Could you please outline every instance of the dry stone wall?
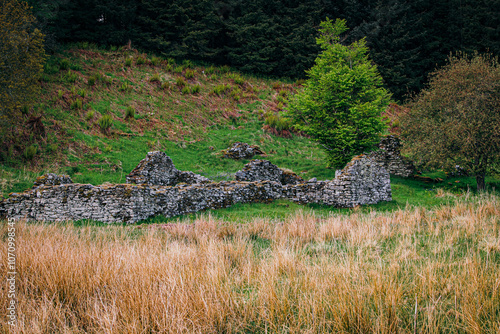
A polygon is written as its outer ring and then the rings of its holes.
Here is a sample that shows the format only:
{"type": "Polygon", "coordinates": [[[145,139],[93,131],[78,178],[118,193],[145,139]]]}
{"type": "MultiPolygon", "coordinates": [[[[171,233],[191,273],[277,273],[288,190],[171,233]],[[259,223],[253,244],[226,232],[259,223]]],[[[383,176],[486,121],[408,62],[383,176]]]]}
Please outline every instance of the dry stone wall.
{"type": "Polygon", "coordinates": [[[397,136],[391,135],[387,136],[383,137],[378,145],[379,150],[371,153],[368,155],[372,158],[377,162],[383,165],[388,172],[393,175],[404,177],[409,177],[413,175],[415,171],[415,167],[411,161],[401,155],[400,150],[402,146],[397,136]]]}
{"type": "MultiPolygon", "coordinates": [[[[137,175],[144,177],[144,174],[136,173],[128,180],[148,180],[139,184],[109,184],[97,186],[72,183],[69,177],[58,177],[61,181],[57,184],[50,183],[55,177],[41,177],[33,188],[22,193],[12,195],[0,203],[0,216],[9,218],[48,221],[90,219],[109,223],[116,222],[133,223],[157,215],[169,217],[211,209],[228,207],[236,203],[267,202],[277,199],[287,199],[300,203],[320,203],[340,207],[351,207],[391,200],[391,191],[388,171],[368,156],[357,156],[331,181],[312,181],[305,183],[284,185],[279,182],[270,180],[247,182],[243,181],[198,183],[190,184],[180,183],[174,186],[168,185],[148,184],[148,182],[170,183],[165,180],[165,175],[175,174],[169,168],[159,168],[162,172],[156,172],[150,168],[146,168],[155,178],[132,178],[137,175]]],[[[172,161],[163,157],[160,161],[172,161]]]]}

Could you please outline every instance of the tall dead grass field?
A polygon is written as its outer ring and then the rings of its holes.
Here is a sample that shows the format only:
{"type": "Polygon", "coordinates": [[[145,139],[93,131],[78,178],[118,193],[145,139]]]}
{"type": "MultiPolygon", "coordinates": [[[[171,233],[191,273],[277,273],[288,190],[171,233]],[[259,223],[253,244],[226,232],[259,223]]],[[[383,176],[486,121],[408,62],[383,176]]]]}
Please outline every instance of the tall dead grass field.
{"type": "MultiPolygon", "coordinates": [[[[191,224],[121,226],[76,226],[71,223],[16,223],[17,264],[17,327],[8,326],[2,310],[1,332],[27,333],[359,333],[500,333],[500,198],[492,195],[464,197],[453,204],[430,209],[412,207],[392,212],[374,212],[320,217],[302,212],[281,220],[255,219],[241,225],[204,216],[191,224]]],[[[6,282],[7,221],[0,224],[1,248],[0,279],[6,282]]],[[[0,292],[1,307],[5,309],[8,301],[6,284],[0,292]]]]}

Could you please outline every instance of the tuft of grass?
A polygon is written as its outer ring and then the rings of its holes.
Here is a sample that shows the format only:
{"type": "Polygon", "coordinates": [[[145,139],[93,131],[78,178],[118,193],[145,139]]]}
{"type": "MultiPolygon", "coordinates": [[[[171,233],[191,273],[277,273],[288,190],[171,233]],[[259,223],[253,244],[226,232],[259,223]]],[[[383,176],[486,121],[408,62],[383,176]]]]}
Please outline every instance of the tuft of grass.
{"type": "Polygon", "coordinates": [[[132,65],[132,58],[129,57],[125,59],[125,66],[127,67],[131,67],[132,65]]]}
{"type": "Polygon", "coordinates": [[[163,82],[161,85],[161,89],[164,90],[170,90],[172,85],[171,84],[170,82],[163,82]]]}
{"type": "Polygon", "coordinates": [[[72,102],[70,106],[70,108],[75,110],[79,110],[83,108],[83,103],[82,99],[78,98],[72,102]]]}
{"type": "Polygon", "coordinates": [[[231,90],[231,87],[229,85],[225,84],[221,84],[214,87],[211,93],[214,95],[221,96],[222,96],[230,90],[231,90]]]}
{"type": "Polygon", "coordinates": [[[194,85],[192,86],[191,87],[191,94],[199,94],[201,90],[201,86],[199,85],[194,85]]]}
{"type": "Polygon", "coordinates": [[[127,92],[131,91],[132,88],[131,87],[127,82],[123,82],[119,88],[119,91],[123,92],[127,92]]]}
{"type": "Polygon", "coordinates": [[[151,59],[151,64],[154,66],[158,66],[161,62],[161,58],[154,56],[151,59]]]}
{"type": "Polygon", "coordinates": [[[126,109],[125,115],[125,119],[130,119],[128,118],[134,119],[135,117],[135,110],[132,106],[128,106],[126,109]]]}
{"type": "Polygon", "coordinates": [[[71,62],[67,59],[64,58],[59,61],[59,66],[60,70],[65,71],[69,70],[71,65],[71,62]]]}
{"type": "Polygon", "coordinates": [[[146,63],[146,59],[144,57],[140,56],[138,56],[136,60],[136,65],[142,65],[146,63]]]}
{"type": "Polygon", "coordinates": [[[69,70],[64,74],[63,78],[63,82],[64,81],[68,83],[75,83],[77,81],[78,77],[78,75],[70,70],[69,70]]]}
{"type": "Polygon", "coordinates": [[[64,94],[63,90],[58,90],[58,99],[61,100],[64,94]]]}
{"type": "Polygon", "coordinates": [[[87,112],[86,116],[86,120],[89,121],[93,120],[93,119],[95,115],[95,111],[93,110],[91,110],[87,112]]]}
{"type": "Polygon", "coordinates": [[[187,95],[185,94],[190,94],[191,92],[191,90],[189,86],[183,86],[182,90],[181,91],[182,94],[187,95]]]}
{"type": "Polygon", "coordinates": [[[87,82],[88,86],[92,86],[90,87],[94,86],[97,80],[97,76],[95,75],[93,75],[89,77],[87,82]]]}
{"type": "Polygon", "coordinates": [[[180,74],[184,71],[184,67],[182,66],[176,66],[173,71],[173,72],[177,74],[180,74]]]}
{"type": "Polygon", "coordinates": [[[23,153],[24,158],[28,161],[29,161],[33,160],[37,152],[37,148],[35,145],[31,145],[26,147],[23,153]]]}
{"type": "Polygon", "coordinates": [[[152,82],[161,82],[161,79],[159,74],[157,73],[155,73],[150,79],[149,81],[152,82]]]}
{"type": "Polygon", "coordinates": [[[184,75],[186,79],[190,79],[194,78],[195,74],[195,71],[191,69],[188,68],[185,72],[184,75]]]}
{"type": "Polygon", "coordinates": [[[102,132],[106,134],[110,132],[109,131],[112,125],[112,119],[110,115],[109,114],[105,114],[107,115],[103,115],[98,121],[98,124],[102,132]]]}
{"type": "Polygon", "coordinates": [[[187,85],[187,84],[186,80],[182,77],[177,77],[176,80],[176,86],[181,87],[183,87],[187,85]]]}

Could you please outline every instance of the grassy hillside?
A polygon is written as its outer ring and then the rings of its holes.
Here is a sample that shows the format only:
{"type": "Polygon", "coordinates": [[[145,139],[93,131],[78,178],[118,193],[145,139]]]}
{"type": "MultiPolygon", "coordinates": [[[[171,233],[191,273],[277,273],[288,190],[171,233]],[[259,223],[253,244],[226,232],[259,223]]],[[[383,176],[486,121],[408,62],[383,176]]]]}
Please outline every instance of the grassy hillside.
{"type": "MultiPolygon", "coordinates": [[[[306,138],[293,135],[289,138],[281,138],[263,130],[264,119],[282,109],[286,102],[286,97],[299,87],[298,83],[245,76],[226,67],[195,64],[189,61],[177,61],[140,53],[135,50],[101,50],[84,44],[67,50],[48,59],[42,80],[43,94],[38,104],[31,110],[24,110],[20,124],[5,134],[7,151],[3,153],[0,175],[1,194],[6,197],[9,192],[18,192],[30,188],[35,178],[45,172],[67,173],[75,182],[95,184],[125,182],[125,177],[150,150],[162,150],[171,156],[177,168],[198,173],[217,181],[230,179],[249,160],[237,161],[222,158],[219,153],[237,140],[260,146],[267,154],[265,158],[281,167],[291,169],[304,178],[332,179],[336,171],[325,168],[324,152],[306,138]],[[40,123],[33,121],[41,116],[40,123]]],[[[439,184],[426,184],[417,181],[394,178],[392,182],[394,202],[379,204],[376,208],[392,210],[410,204],[433,205],[449,201],[454,196],[442,196],[443,191],[461,192],[475,186],[472,178],[449,179],[439,184]]],[[[278,215],[287,214],[301,208],[291,203],[268,205],[253,204],[238,206],[216,213],[233,217],[245,217],[257,212],[278,215]]],[[[336,209],[308,206],[314,210],[326,213],[336,209]]],[[[489,178],[490,185],[500,185],[498,180],[489,178]]]]}

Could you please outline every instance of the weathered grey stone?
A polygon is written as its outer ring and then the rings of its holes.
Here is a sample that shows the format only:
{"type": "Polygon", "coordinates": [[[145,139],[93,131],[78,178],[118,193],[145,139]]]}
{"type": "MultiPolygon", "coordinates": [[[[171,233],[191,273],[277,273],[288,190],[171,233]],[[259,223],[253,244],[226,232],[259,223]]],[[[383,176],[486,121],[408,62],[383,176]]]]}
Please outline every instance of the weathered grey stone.
{"type": "Polygon", "coordinates": [[[238,181],[246,181],[250,182],[255,181],[268,180],[278,182],[282,184],[298,184],[304,182],[304,180],[296,174],[291,171],[281,169],[269,161],[265,160],[253,160],[245,165],[243,169],[235,173],[235,179],[238,181]]]}
{"type": "Polygon", "coordinates": [[[52,173],[48,173],[38,177],[34,183],[34,187],[37,187],[43,185],[54,185],[69,184],[74,183],[68,175],[60,175],[52,173]]]}
{"type": "Polygon", "coordinates": [[[233,146],[223,151],[223,157],[237,160],[240,159],[249,159],[257,155],[263,155],[265,154],[258,146],[240,142],[235,142],[233,146]]]}
{"type": "Polygon", "coordinates": [[[384,166],[387,171],[392,175],[404,177],[409,177],[414,174],[415,170],[413,163],[406,158],[401,155],[400,150],[402,146],[397,136],[392,135],[387,136],[383,137],[378,145],[379,149],[378,151],[372,152],[368,155],[373,159],[384,166]]]}
{"type": "Polygon", "coordinates": [[[21,193],[11,194],[10,197],[0,202],[0,217],[45,221],[92,219],[105,222],[122,222],[133,223],[157,215],[169,217],[210,209],[228,207],[236,203],[267,202],[280,198],[287,199],[300,203],[318,203],[340,207],[351,207],[391,200],[391,194],[389,174],[384,168],[369,157],[363,155],[354,158],[332,181],[320,181],[287,185],[283,185],[278,181],[229,182],[189,184],[182,183],[175,186],[140,184],[110,184],[95,186],[88,184],[67,184],[51,185],[43,184],[21,193]]]}
{"type": "Polygon", "coordinates": [[[131,173],[126,176],[127,183],[155,185],[172,186],[181,183],[194,184],[212,182],[207,178],[192,172],[187,172],[179,171],[174,165],[170,157],[163,152],[157,151],[148,153],[145,159],[141,160],[136,168],[131,173]]]}
{"type": "Polygon", "coordinates": [[[270,162],[266,160],[253,160],[245,165],[243,169],[235,173],[235,177],[237,181],[246,181],[250,182],[255,181],[268,180],[277,182],[281,183],[282,175],[283,171],[275,165],[270,162]]]}

